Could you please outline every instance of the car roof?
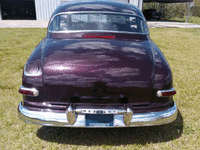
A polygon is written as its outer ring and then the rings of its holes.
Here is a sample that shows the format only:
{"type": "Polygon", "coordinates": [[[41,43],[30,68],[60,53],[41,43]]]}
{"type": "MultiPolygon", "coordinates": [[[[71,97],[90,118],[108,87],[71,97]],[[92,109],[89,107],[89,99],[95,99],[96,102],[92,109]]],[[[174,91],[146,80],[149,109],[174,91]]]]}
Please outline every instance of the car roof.
{"type": "Polygon", "coordinates": [[[143,15],[141,11],[135,6],[130,4],[121,3],[109,1],[104,1],[92,0],[90,1],[86,1],[72,2],[64,3],[58,6],[52,15],[52,17],[57,14],[60,13],[65,12],[69,12],[92,11],[96,11],[111,12],[120,13],[124,13],[132,15],[136,15],[142,17],[143,17],[143,15]]]}

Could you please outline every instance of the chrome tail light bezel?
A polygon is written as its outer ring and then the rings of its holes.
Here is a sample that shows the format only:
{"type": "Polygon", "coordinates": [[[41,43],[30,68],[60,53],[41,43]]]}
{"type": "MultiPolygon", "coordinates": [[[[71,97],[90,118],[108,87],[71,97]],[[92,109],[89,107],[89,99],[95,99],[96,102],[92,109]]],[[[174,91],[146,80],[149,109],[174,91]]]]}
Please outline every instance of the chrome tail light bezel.
{"type": "Polygon", "coordinates": [[[23,95],[35,97],[39,96],[39,91],[35,88],[29,88],[25,87],[22,85],[19,90],[19,93],[23,94],[23,95]]]}
{"type": "Polygon", "coordinates": [[[177,93],[175,89],[174,88],[173,86],[171,89],[163,90],[158,90],[157,92],[157,96],[160,97],[167,97],[175,95],[177,93]]]}

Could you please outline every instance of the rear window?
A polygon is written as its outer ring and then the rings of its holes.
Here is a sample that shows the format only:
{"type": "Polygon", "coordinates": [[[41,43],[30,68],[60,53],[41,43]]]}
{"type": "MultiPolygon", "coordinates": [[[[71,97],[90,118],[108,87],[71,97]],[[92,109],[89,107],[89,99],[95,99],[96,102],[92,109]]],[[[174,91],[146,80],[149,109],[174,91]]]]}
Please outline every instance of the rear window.
{"type": "Polygon", "coordinates": [[[94,30],[113,31],[134,32],[143,33],[148,33],[148,29],[144,20],[139,17],[135,16],[121,14],[117,14],[95,13],[74,13],[70,14],[62,14],[55,16],[51,22],[49,27],[49,31],[74,31],[81,30],[79,31],[86,30],[94,30]]]}

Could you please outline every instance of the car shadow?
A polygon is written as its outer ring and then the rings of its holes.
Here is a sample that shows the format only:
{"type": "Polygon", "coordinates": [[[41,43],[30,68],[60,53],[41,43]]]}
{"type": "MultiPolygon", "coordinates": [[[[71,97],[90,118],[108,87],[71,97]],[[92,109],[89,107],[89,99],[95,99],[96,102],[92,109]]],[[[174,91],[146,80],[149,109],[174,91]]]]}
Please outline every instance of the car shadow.
{"type": "Polygon", "coordinates": [[[114,145],[112,146],[131,144],[139,144],[144,145],[147,143],[158,143],[170,141],[178,138],[182,135],[183,131],[183,119],[181,114],[179,110],[177,119],[173,122],[169,124],[165,125],[147,127],[143,127],[123,128],[72,128],[52,127],[42,126],[42,127],[38,129],[37,134],[38,137],[43,140],[51,142],[55,142],[61,144],[84,145],[90,146],[93,145],[114,145]]]}

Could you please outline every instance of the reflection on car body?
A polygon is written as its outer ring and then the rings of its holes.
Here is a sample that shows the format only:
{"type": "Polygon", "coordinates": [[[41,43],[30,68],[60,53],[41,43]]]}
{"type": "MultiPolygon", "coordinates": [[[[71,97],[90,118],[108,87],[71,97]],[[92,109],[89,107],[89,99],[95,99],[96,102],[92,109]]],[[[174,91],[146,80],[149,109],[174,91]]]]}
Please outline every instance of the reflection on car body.
{"type": "Polygon", "coordinates": [[[123,127],[144,126],[159,125],[169,123],[175,120],[177,115],[177,107],[172,97],[176,92],[172,83],[172,74],[169,65],[160,50],[150,39],[148,29],[145,18],[139,9],[132,5],[112,2],[100,1],[90,1],[88,2],[76,2],[60,5],[52,15],[48,27],[48,31],[46,37],[38,44],[26,63],[24,68],[22,84],[19,92],[23,94],[23,101],[19,104],[18,109],[20,119],[30,123],[34,123],[49,126],[76,127],[123,127]]]}

